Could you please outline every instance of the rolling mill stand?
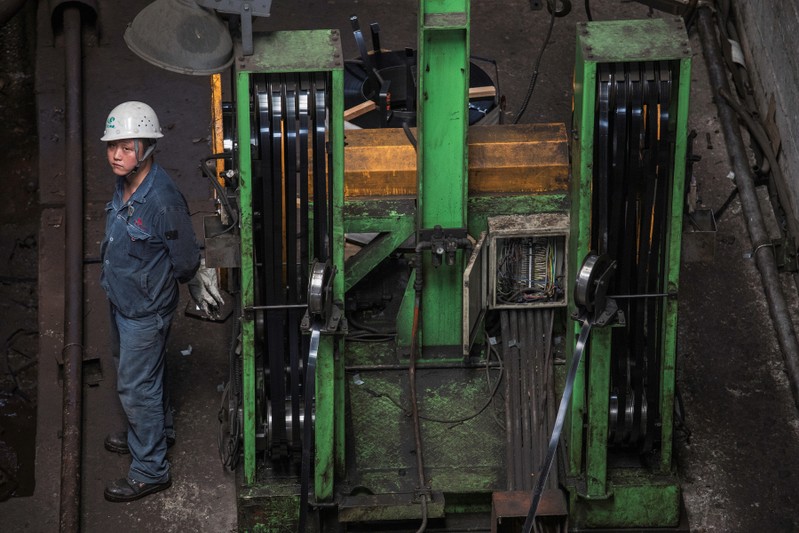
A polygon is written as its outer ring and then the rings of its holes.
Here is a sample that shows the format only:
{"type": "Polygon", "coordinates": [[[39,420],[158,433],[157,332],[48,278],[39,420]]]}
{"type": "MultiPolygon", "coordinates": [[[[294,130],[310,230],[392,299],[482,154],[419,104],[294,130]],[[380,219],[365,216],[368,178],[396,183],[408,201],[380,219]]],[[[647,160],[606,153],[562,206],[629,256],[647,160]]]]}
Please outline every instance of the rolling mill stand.
{"type": "MultiPolygon", "coordinates": [[[[570,188],[568,130],[563,124],[469,126],[469,0],[421,0],[419,16],[415,127],[344,131],[344,67],[338,31],[321,30],[254,34],[254,53],[233,62],[233,105],[215,98],[218,141],[221,215],[206,225],[207,263],[230,269],[229,279],[240,295],[220,451],[229,465],[241,454],[240,528],[250,531],[373,531],[518,530],[538,496],[536,530],[564,531],[571,527],[674,527],[679,519],[680,497],[671,457],[676,309],[690,57],[683,24],[672,19],[579,25],[570,188]],[[542,471],[563,390],[573,391],[558,458],[548,476],[542,471]],[[581,329],[577,317],[594,328],[570,383],[567,373],[581,329]]],[[[376,98],[386,90],[379,74],[371,87],[376,98]]]]}

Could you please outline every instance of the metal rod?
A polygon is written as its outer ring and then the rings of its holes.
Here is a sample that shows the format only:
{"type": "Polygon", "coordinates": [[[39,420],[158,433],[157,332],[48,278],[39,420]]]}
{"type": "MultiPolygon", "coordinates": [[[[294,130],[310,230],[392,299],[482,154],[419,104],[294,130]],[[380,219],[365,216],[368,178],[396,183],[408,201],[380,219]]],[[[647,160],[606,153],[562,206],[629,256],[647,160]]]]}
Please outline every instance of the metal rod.
{"type": "Polygon", "coordinates": [[[65,300],[63,366],[63,398],[60,497],[60,532],[73,532],[80,531],[81,479],[82,360],[83,356],[82,336],[83,330],[83,175],[82,152],[82,91],[81,68],[81,15],[78,7],[65,7],[63,14],[63,26],[65,49],[65,117],[66,131],[65,152],[66,156],[65,227],[66,236],[65,277],[65,300]]]}
{"type": "Polygon", "coordinates": [[[307,304],[286,304],[282,305],[275,305],[253,306],[248,306],[244,308],[244,311],[249,312],[249,311],[268,310],[294,309],[307,308],[307,304]]]}
{"type": "Polygon", "coordinates": [[[607,298],[620,299],[635,299],[648,298],[671,297],[677,297],[676,291],[675,293],[655,293],[633,294],[611,295],[607,295],[607,298]]]}
{"type": "MultiPolygon", "coordinates": [[[[451,369],[460,370],[483,370],[487,368],[493,369],[495,368],[499,369],[503,366],[497,362],[463,363],[457,363],[447,364],[443,363],[421,364],[417,361],[416,366],[417,370],[447,370],[451,369]]],[[[383,371],[407,371],[409,366],[401,364],[385,364],[381,365],[351,365],[345,367],[345,372],[351,373],[356,372],[383,371]]]]}
{"type": "MultiPolygon", "coordinates": [[[[739,125],[735,112],[719,94],[721,90],[730,92],[728,80],[716,34],[711,8],[703,6],[698,9],[698,27],[711,84],[715,91],[715,100],[734,173],[744,216],[753,246],[757,249],[760,245],[771,241],[766,230],[739,125]]],[[[795,403],[799,408],[799,346],[783,292],[774,254],[760,250],[754,258],[760,274],[772,321],[783,356],[795,403]]]]}

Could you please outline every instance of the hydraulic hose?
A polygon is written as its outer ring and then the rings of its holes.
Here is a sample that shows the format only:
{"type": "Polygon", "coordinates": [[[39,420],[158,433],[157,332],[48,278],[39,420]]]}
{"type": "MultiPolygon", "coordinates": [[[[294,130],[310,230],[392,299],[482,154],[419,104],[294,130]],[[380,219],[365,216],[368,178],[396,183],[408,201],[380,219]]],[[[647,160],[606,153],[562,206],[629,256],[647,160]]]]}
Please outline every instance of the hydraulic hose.
{"type": "Polygon", "coordinates": [[[771,240],[766,230],[745,148],[736,113],[720,94],[731,93],[722,55],[716,34],[712,10],[705,5],[698,9],[698,27],[711,85],[714,89],[714,94],[721,124],[740,197],[743,212],[754,251],[754,259],[760,274],[772,321],[783,356],[795,404],[799,408],[799,346],[783,292],[774,254],[763,248],[770,248],[771,240]]]}

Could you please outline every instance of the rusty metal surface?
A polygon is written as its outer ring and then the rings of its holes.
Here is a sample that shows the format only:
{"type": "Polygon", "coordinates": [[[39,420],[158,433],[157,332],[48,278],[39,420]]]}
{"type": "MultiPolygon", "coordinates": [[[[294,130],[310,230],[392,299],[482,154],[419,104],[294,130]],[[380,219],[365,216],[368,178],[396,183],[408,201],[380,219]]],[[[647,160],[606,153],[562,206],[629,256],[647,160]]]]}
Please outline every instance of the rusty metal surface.
{"type": "MultiPolygon", "coordinates": [[[[556,192],[565,191],[568,185],[568,148],[564,124],[520,124],[522,125],[475,126],[469,129],[469,195],[556,192]]],[[[345,197],[350,198],[369,196],[411,196],[416,194],[416,158],[414,150],[402,129],[384,129],[380,130],[349,130],[346,136],[345,159],[345,197]]]]}
{"type": "MultiPolygon", "coordinates": [[[[378,521],[413,520],[422,518],[422,509],[420,503],[419,495],[411,493],[395,493],[389,494],[371,495],[367,494],[345,497],[339,505],[339,521],[343,523],[380,520],[378,521]]],[[[431,519],[443,517],[445,504],[444,495],[439,492],[428,493],[427,516],[431,519]]]]}
{"type": "MultiPolygon", "coordinates": [[[[492,504],[494,516],[498,519],[506,517],[526,517],[531,503],[532,495],[531,491],[508,491],[506,492],[494,492],[492,495],[492,504]]],[[[565,495],[560,489],[549,489],[544,492],[539,508],[538,515],[543,516],[565,516],[567,513],[567,507],[565,495]]]]}

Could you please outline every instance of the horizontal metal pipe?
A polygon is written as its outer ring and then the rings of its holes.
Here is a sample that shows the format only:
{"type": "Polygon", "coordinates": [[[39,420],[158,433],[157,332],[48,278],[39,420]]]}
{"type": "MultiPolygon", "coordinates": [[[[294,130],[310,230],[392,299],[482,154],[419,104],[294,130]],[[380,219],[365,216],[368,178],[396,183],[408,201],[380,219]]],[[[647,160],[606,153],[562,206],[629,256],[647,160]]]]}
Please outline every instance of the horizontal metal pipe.
{"type": "MultiPolygon", "coordinates": [[[[487,368],[502,368],[502,364],[495,362],[488,363],[458,364],[445,364],[437,363],[431,364],[417,363],[416,368],[420,370],[479,370],[487,368]]],[[[353,365],[344,367],[346,372],[390,371],[407,371],[408,365],[392,364],[384,364],[382,365],[353,365]]]]}
{"type": "Polygon", "coordinates": [[[736,113],[720,95],[720,91],[731,93],[726,70],[717,37],[711,9],[704,6],[698,10],[698,27],[709,75],[710,84],[714,89],[715,100],[737,186],[744,215],[752,244],[755,251],[754,258],[761,277],[772,321],[783,356],[795,403],[799,408],[799,346],[783,292],[774,254],[769,250],[770,246],[761,246],[771,242],[760,208],[755,186],[736,113]]]}

